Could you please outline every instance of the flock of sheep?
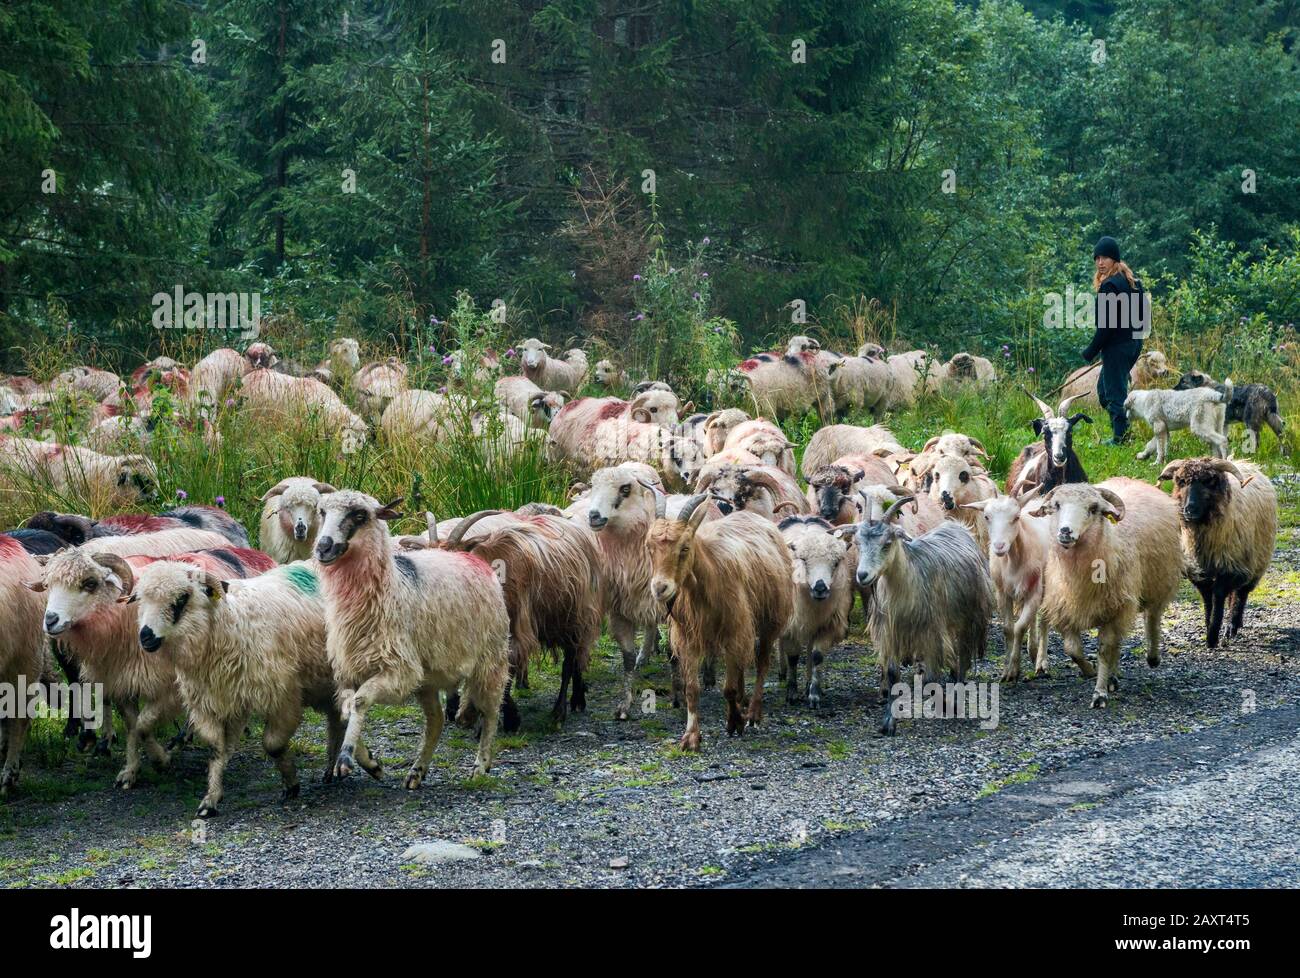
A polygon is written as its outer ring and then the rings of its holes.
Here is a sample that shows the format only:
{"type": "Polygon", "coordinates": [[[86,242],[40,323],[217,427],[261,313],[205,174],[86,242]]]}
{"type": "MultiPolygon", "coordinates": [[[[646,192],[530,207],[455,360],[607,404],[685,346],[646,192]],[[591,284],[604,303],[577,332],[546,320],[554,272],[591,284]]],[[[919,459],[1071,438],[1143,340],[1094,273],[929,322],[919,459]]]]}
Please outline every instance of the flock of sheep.
{"type": "MultiPolygon", "coordinates": [[[[211,353],[190,369],[160,357],[123,382],[107,372],[78,367],[41,386],[22,378],[0,379],[0,492],[35,478],[124,510],[155,497],[158,475],[145,454],[112,454],[124,437],[148,446],[150,401],[161,388],[195,403],[206,438],[219,438],[211,412],[225,401],[260,419],[317,418],[349,453],[369,438],[438,437],[455,415],[516,445],[534,438],[576,478],[567,508],[540,503],[439,521],[425,513],[427,533],[400,537],[389,531],[403,500],[382,501],[302,473],[266,488],[256,551],[242,526],[221,508],[185,505],[155,516],[39,513],[0,537],[0,683],[70,680],[99,683],[127,729],[121,787],[135,786],[144,759],[165,767],[171,755],[160,733],[179,718],[213,748],[201,818],[218,812],[226,764],[252,716],[264,719],[263,743],[291,798],[300,790],[289,744],[308,706],[327,718],[327,778],[383,771],[362,737],[371,707],[417,700],[425,714],[424,739],[404,783],[421,785],[446,716],[480,730],[475,774],[489,770],[496,727],[518,728],[512,687],[527,687],[532,656],[553,649],[562,666],[554,720],[586,707],[584,675],[605,622],[624,666],[617,717],[630,717],[642,666],[658,653],[665,623],[675,706],[686,706],[682,749],[701,749],[700,690],[721,663],[728,734],[762,723],[765,680],[775,653],[787,704],[825,702],[824,659],[847,636],[853,603],[860,599],[881,667],[882,733],[894,733],[893,689],[903,667],[960,682],[985,651],[988,624],[999,616],[1007,650],[1001,680],[1017,681],[1026,644],[1038,675],[1047,671],[1047,635],[1054,630],[1083,676],[1095,678],[1092,706],[1102,707],[1119,686],[1119,646],[1142,616],[1148,664],[1159,665],[1162,615],[1185,575],[1203,596],[1209,647],[1242,629],[1246,599],[1270,563],[1278,519],[1271,481],[1214,439],[1215,457],[1165,460],[1169,427],[1220,434],[1238,386],[1154,391],[1155,447],[1173,495],[1129,477],[1091,483],[1071,438],[1088,390],[1068,392],[1056,408],[1036,398],[1035,432],[999,488],[979,439],[949,431],[910,451],[883,425],[826,424],[814,433],[796,469],[795,446],[767,415],[893,410],[942,385],[994,383],[992,364],[962,352],[941,365],[922,351],[891,356],[871,344],[846,357],[796,336],[786,350],[752,357],[710,383],[742,383],[759,417],[734,407],[694,415],[663,382],[632,384],[609,360],[597,363],[591,376],[610,396],[574,398],[590,370],[582,350],[555,357],[533,338],[513,349],[522,373],[496,379],[493,406],[469,403],[464,393],[413,389],[400,359],[361,364],[357,342],[338,339],[313,371],[282,361],[266,343],[211,353]],[[28,429],[54,397],[73,389],[97,399],[87,442],[76,446],[2,432],[28,429]],[[1196,407],[1178,414],[1178,398],[1219,411],[1206,428],[1196,407]],[[1082,635],[1099,631],[1097,666],[1084,655],[1082,635]]],[[[15,786],[29,721],[7,716],[0,723],[0,794],[15,786]]],[[[452,372],[491,381],[502,358],[449,356],[452,372]]],[[[1168,369],[1149,354],[1134,369],[1139,387],[1168,369]]],[[[97,748],[111,748],[111,722],[97,748]]]]}

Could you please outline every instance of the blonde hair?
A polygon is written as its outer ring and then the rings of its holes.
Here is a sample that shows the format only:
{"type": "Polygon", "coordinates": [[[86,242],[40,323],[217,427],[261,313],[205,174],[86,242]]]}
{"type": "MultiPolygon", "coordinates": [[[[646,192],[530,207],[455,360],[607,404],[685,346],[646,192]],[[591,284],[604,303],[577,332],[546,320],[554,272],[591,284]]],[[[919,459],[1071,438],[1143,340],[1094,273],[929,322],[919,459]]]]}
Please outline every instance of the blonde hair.
{"type": "Polygon", "coordinates": [[[1135,276],[1130,267],[1124,261],[1114,261],[1112,271],[1105,275],[1098,269],[1094,271],[1093,286],[1093,292],[1097,291],[1103,281],[1116,271],[1122,272],[1131,288],[1136,288],[1136,282],[1135,276]]]}

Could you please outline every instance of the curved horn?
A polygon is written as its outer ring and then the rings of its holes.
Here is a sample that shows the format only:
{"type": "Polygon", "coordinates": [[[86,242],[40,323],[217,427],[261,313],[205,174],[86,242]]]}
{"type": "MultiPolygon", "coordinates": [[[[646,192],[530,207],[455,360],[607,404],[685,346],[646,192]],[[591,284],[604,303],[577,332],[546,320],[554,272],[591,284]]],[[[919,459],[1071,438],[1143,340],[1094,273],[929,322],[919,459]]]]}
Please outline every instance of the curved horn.
{"type": "Polygon", "coordinates": [[[1057,410],[1058,417],[1067,417],[1071,403],[1082,396],[1081,394],[1076,394],[1068,397],[1061,401],[1057,410]]]}
{"type": "Polygon", "coordinates": [[[990,457],[985,448],[979,440],[973,437],[967,436],[969,442],[977,453],[986,459],[990,457]]]}
{"type": "Polygon", "coordinates": [[[915,496],[906,496],[896,500],[894,504],[885,512],[882,521],[888,523],[895,522],[901,513],[904,506],[910,502],[915,502],[915,496]]]}
{"type": "Polygon", "coordinates": [[[313,487],[318,494],[323,495],[333,493],[339,491],[331,484],[320,482],[313,483],[313,487]]]}
{"type": "Polygon", "coordinates": [[[1115,512],[1115,517],[1116,521],[1123,520],[1126,510],[1124,502],[1116,493],[1108,489],[1100,487],[1095,487],[1101,495],[1111,506],[1115,512]]]}
{"type": "Polygon", "coordinates": [[[797,506],[793,502],[785,501],[778,504],[774,509],[774,515],[779,515],[784,509],[788,508],[792,514],[798,516],[800,512],[797,506]]]}
{"type": "MultiPolygon", "coordinates": [[[[707,493],[699,493],[689,498],[678,516],[678,521],[688,523],[690,523],[698,508],[709,498],[707,493]]],[[[701,511],[701,520],[703,517],[703,511],[701,511]]],[[[664,501],[666,508],[666,498],[664,501]]],[[[699,521],[695,521],[697,525],[699,521]]]]}
{"type": "Polygon", "coordinates": [[[1211,462],[1212,467],[1220,471],[1230,473],[1236,477],[1239,482],[1244,482],[1245,478],[1242,473],[1232,461],[1227,459],[1213,459],[1211,462]]]}
{"type": "Polygon", "coordinates": [[[934,436],[927,441],[922,448],[921,453],[927,452],[937,444],[942,436],[934,436]]]}
{"type": "Polygon", "coordinates": [[[273,497],[281,495],[287,490],[287,480],[279,483],[268,490],[265,494],[260,497],[260,501],[264,502],[273,497]]]}
{"type": "Polygon", "coordinates": [[[121,556],[109,553],[98,553],[91,555],[93,560],[113,573],[121,580],[121,593],[129,594],[134,586],[134,578],[132,568],[121,556]]]}
{"type": "Polygon", "coordinates": [[[893,494],[897,499],[912,494],[912,490],[905,486],[896,483],[885,485],[885,489],[893,494]]]}
{"type": "Polygon", "coordinates": [[[1042,414],[1044,420],[1049,420],[1054,419],[1055,415],[1051,407],[1028,390],[1022,386],[1022,390],[1034,401],[1042,414]]]}
{"type": "Polygon", "coordinates": [[[755,472],[751,470],[742,473],[742,480],[752,485],[760,486],[767,489],[778,497],[784,493],[783,487],[767,472],[755,472]]]}
{"type": "Polygon", "coordinates": [[[1184,460],[1178,460],[1169,463],[1156,478],[1157,483],[1168,480],[1173,479],[1184,464],[1184,460]]]}
{"type": "Polygon", "coordinates": [[[431,511],[426,511],[424,515],[426,523],[428,539],[430,546],[438,547],[439,541],[436,516],[431,511]]]}
{"type": "Polygon", "coordinates": [[[458,547],[467,530],[477,522],[486,517],[499,514],[503,511],[494,509],[479,511],[463,519],[450,533],[447,542],[447,547],[450,549],[458,547]]]}

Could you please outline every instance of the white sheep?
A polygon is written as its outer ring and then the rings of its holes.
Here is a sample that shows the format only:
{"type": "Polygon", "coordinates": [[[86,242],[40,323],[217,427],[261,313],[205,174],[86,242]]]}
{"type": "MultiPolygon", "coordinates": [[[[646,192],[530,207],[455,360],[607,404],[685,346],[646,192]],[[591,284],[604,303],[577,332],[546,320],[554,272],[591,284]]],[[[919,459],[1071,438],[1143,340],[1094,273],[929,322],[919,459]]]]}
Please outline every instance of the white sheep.
{"type": "Polygon", "coordinates": [[[267,369],[255,369],[242,378],[242,394],[245,412],[252,420],[283,428],[298,426],[314,418],[319,419],[330,433],[337,433],[342,453],[351,454],[363,447],[369,432],[366,423],[346,406],[335,392],[319,381],[309,377],[293,377],[267,369]]]}
{"type": "Polygon", "coordinates": [[[585,353],[579,349],[569,349],[562,360],[549,356],[550,345],[535,338],[529,338],[518,345],[523,375],[545,390],[577,392],[581,387],[588,371],[588,361],[585,353]]]}
{"type": "Polygon", "coordinates": [[[798,681],[799,657],[804,654],[807,662],[803,696],[811,708],[822,706],[823,692],[820,681],[820,666],[831,649],[847,637],[848,621],[855,595],[853,584],[856,556],[848,542],[834,533],[832,525],[815,516],[791,517],[780,521],[778,528],[790,551],[792,568],[793,612],[781,638],[782,672],[787,678],[786,703],[795,703],[801,698],[798,681]]]}
{"type": "Polygon", "coordinates": [[[334,769],[339,776],[349,776],[367,713],[373,704],[399,704],[414,694],[423,709],[426,723],[420,754],[409,771],[404,784],[411,791],[421,786],[444,722],[440,691],[451,694],[463,685],[462,714],[470,705],[483,717],[474,774],[479,777],[490,769],[496,727],[509,673],[508,647],[509,621],[502,589],[493,568],[475,555],[430,549],[396,552],[385,521],[399,517],[392,502],[386,506],[361,493],[347,490],[327,495],[323,501],[324,516],[316,545],[316,558],[321,562],[328,634],[327,647],[348,728],[334,769]]]}
{"type": "Polygon", "coordinates": [[[319,512],[321,497],[337,490],[332,486],[309,477],[292,477],[281,480],[260,498],[264,504],[260,520],[259,546],[279,564],[308,559],[311,554],[319,524],[319,512]]]}
{"type": "Polygon", "coordinates": [[[564,392],[546,391],[524,376],[501,377],[495,384],[494,391],[496,399],[507,411],[530,427],[538,429],[546,429],[564,404],[567,396],[564,392]]]}
{"type": "Polygon", "coordinates": [[[822,418],[830,417],[834,409],[829,378],[818,363],[817,352],[810,350],[803,353],[781,357],[762,355],[746,360],[740,364],[739,369],[749,384],[750,394],[759,412],[779,418],[800,416],[815,411],[822,418]]]}
{"type": "Polygon", "coordinates": [[[897,406],[894,375],[886,361],[860,357],[839,357],[828,362],[826,368],[829,379],[835,412],[841,415],[849,411],[869,411],[878,419],[885,411],[897,406]]]}
{"type": "Polygon", "coordinates": [[[881,424],[864,427],[842,424],[821,427],[813,435],[805,449],[800,469],[805,480],[820,468],[845,455],[876,455],[894,453],[902,454],[906,451],[887,427],[881,424]]]}
{"type": "MultiPolygon", "coordinates": [[[[224,794],[224,770],[253,714],[264,717],[263,746],[282,776],[284,801],[299,796],[299,782],[289,744],[308,705],[326,716],[329,742],[326,780],[330,777],[342,737],[343,722],[336,700],[337,689],[326,653],[324,607],[319,571],[308,562],[289,564],[248,580],[227,581],[210,572],[178,562],[160,561],[141,569],[130,598],[136,603],[140,645],[146,653],[168,655],[174,665],[179,689],[193,728],[212,747],[206,792],[198,810],[198,818],[215,817],[224,794]]],[[[380,765],[359,745],[355,757],[374,777],[380,776],[380,765]]]]}
{"type": "Polygon", "coordinates": [[[611,391],[621,391],[626,389],[628,382],[627,374],[622,368],[617,366],[610,359],[602,359],[595,364],[593,377],[596,384],[611,391]]]}
{"type": "Polygon", "coordinates": [[[98,508],[125,508],[157,497],[158,475],[154,463],[142,455],[105,455],[83,447],[16,437],[2,437],[0,441],[0,487],[16,491],[29,488],[47,489],[61,495],[84,497],[98,508]]]}
{"type": "Polygon", "coordinates": [[[378,424],[387,405],[403,391],[407,389],[408,368],[398,357],[390,357],[386,360],[369,363],[360,368],[353,377],[353,388],[356,393],[359,413],[372,424],[378,424]]]}
{"type": "Polygon", "coordinates": [[[1176,594],[1183,571],[1177,510],[1170,497],[1153,486],[1120,476],[1094,486],[1083,483],[1062,484],[1052,490],[1029,512],[1049,522],[1050,549],[1045,571],[1042,613],[1045,624],[1061,634],[1064,648],[1086,677],[1095,674],[1082,649],[1082,633],[1098,628],[1098,663],[1092,707],[1106,707],[1109,693],[1118,689],[1120,647],[1139,611],[1144,615],[1148,664],[1154,668],[1160,663],[1161,614],[1176,594]]]}

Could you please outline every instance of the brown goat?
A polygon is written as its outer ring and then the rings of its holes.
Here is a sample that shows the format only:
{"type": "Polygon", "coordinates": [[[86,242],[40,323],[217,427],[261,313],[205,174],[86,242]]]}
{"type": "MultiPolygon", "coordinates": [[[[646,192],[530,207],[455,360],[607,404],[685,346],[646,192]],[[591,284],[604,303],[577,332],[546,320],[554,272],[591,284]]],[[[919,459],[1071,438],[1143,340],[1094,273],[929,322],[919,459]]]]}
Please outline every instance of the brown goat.
{"type": "Polygon", "coordinates": [[[1226,607],[1230,618],[1225,641],[1230,641],[1242,628],[1248,595],[1258,584],[1272,559],[1278,523],[1276,494],[1271,482],[1258,468],[1247,463],[1204,457],[1172,462],[1160,473],[1159,480],[1173,480],[1173,495],[1182,526],[1182,547],[1189,564],[1189,577],[1200,593],[1204,606],[1207,646],[1217,648],[1226,607]]]}
{"type": "Polygon", "coordinates": [[[793,614],[791,557],[782,536],[772,523],[747,511],[702,524],[707,511],[705,494],[699,494],[684,508],[679,519],[667,519],[664,499],[658,499],[657,517],[647,535],[653,567],[651,591],[670,619],[670,645],[678,660],[687,708],[686,728],[679,744],[682,750],[698,751],[701,740],[699,717],[700,666],[721,651],[727,673],[723,690],[727,705],[727,733],[741,736],[746,725],[758,726],[762,719],[763,688],[772,653],[793,614]],[[746,669],[752,664],[756,666],[755,687],[746,709],[742,709],[746,669]]]}
{"type": "MultiPolygon", "coordinates": [[[[488,534],[465,539],[465,533],[476,521],[501,512],[485,509],[462,520],[450,534],[443,548],[474,554],[494,568],[501,582],[510,622],[510,654],[512,673],[526,686],[529,661],[544,647],[563,651],[561,687],[552,711],[556,724],[562,723],[567,713],[565,700],[570,681],[574,684],[568,709],[586,711],[584,675],[600,633],[603,614],[601,566],[594,533],[560,516],[543,515],[523,517],[515,524],[501,527],[488,534]]],[[[507,691],[505,729],[517,729],[518,719],[507,691]]]]}

